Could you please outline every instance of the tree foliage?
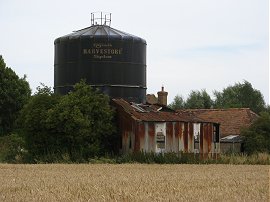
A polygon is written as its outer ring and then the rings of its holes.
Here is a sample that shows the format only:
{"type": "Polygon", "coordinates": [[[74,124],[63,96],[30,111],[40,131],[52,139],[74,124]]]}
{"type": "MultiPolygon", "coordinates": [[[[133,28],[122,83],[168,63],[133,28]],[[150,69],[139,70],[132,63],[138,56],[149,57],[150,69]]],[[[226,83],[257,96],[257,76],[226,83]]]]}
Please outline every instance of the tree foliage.
{"type": "Polygon", "coordinates": [[[169,106],[171,108],[175,110],[182,109],[185,107],[185,102],[182,96],[180,95],[176,95],[173,101],[169,106]]]}
{"type": "Polygon", "coordinates": [[[27,148],[34,158],[36,158],[51,154],[62,154],[67,153],[73,162],[79,159],[86,159],[92,156],[99,155],[107,145],[110,140],[111,136],[114,131],[112,120],[113,120],[113,112],[109,105],[109,98],[106,96],[94,90],[84,82],[80,82],[74,86],[74,91],[64,96],[58,96],[52,93],[49,88],[46,87],[38,88],[38,92],[34,95],[22,111],[20,121],[26,138],[27,148]]]}
{"type": "Polygon", "coordinates": [[[48,116],[47,123],[52,133],[57,134],[65,144],[63,147],[71,154],[74,152],[80,151],[84,158],[88,158],[89,156],[98,155],[104,149],[104,140],[109,139],[114,131],[112,122],[113,118],[113,112],[109,104],[109,97],[94,90],[83,82],[80,82],[74,86],[74,91],[67,95],[62,97],[60,101],[54,108],[49,111],[48,116]]]}
{"type": "Polygon", "coordinates": [[[212,100],[206,90],[196,91],[192,90],[185,101],[181,95],[176,95],[173,101],[169,106],[174,109],[180,109],[184,108],[197,109],[203,108],[207,109],[212,107],[217,108],[249,108],[258,114],[263,111],[270,111],[268,106],[266,106],[262,93],[258,90],[254,89],[249,81],[245,81],[242,83],[236,83],[235,85],[229,86],[225,88],[220,92],[218,91],[214,91],[215,100],[212,100]]]}
{"type": "Polygon", "coordinates": [[[263,97],[263,96],[260,91],[253,88],[251,84],[247,81],[244,81],[244,83],[236,83],[235,85],[224,88],[222,92],[219,92],[215,91],[214,94],[216,98],[215,101],[215,105],[214,103],[215,108],[240,108],[244,107],[249,108],[255,112],[258,113],[264,110],[265,108],[265,103],[263,97]]]}
{"type": "Polygon", "coordinates": [[[26,76],[19,78],[15,72],[11,68],[7,67],[1,55],[0,56],[0,136],[6,135],[10,133],[14,128],[14,124],[19,112],[30,97],[31,93],[30,89],[29,84],[26,80],[26,76]]]}
{"type": "Polygon", "coordinates": [[[42,87],[38,87],[36,93],[31,97],[29,101],[24,107],[21,111],[18,121],[18,126],[21,130],[19,131],[25,136],[26,146],[27,150],[34,156],[37,156],[45,154],[59,148],[56,148],[57,140],[55,141],[53,136],[48,129],[46,121],[48,118],[48,113],[59,101],[60,97],[53,94],[53,93],[49,87],[43,85],[42,87]]]}
{"type": "Polygon", "coordinates": [[[270,152],[270,114],[266,112],[263,112],[259,118],[248,128],[247,128],[242,131],[241,130],[241,135],[245,136],[245,140],[244,145],[245,151],[250,154],[256,152],[270,152]]]}
{"type": "Polygon", "coordinates": [[[26,155],[25,156],[26,151],[24,150],[25,144],[24,140],[20,135],[16,134],[10,134],[12,135],[8,135],[0,137],[0,162],[15,163],[24,163],[26,155]]]}
{"type": "Polygon", "coordinates": [[[206,91],[207,90],[203,90],[199,91],[191,91],[191,92],[186,100],[186,102],[181,95],[176,95],[173,101],[169,106],[171,108],[175,110],[182,109],[207,109],[212,107],[213,103],[210,96],[206,91]]]}
{"type": "Polygon", "coordinates": [[[213,101],[212,101],[210,96],[209,95],[206,91],[207,90],[203,90],[199,91],[191,91],[191,92],[188,97],[185,104],[185,108],[194,109],[207,109],[211,108],[212,104],[213,101]]]}

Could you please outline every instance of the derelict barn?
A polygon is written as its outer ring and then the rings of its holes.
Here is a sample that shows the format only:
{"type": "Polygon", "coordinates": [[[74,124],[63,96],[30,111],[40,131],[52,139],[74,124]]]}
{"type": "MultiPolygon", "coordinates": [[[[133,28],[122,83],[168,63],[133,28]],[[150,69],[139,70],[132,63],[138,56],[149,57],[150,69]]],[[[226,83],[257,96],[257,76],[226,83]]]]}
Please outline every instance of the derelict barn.
{"type": "Polygon", "coordinates": [[[192,109],[178,110],[178,112],[184,112],[210,122],[216,122],[220,123],[220,152],[223,153],[229,152],[234,152],[239,153],[244,151],[243,145],[244,141],[244,137],[241,134],[241,129],[249,127],[258,117],[258,115],[248,108],[230,108],[228,109],[192,109]]]}
{"type": "Polygon", "coordinates": [[[214,157],[220,152],[219,137],[219,124],[203,121],[203,120],[190,115],[186,113],[177,113],[163,105],[140,104],[130,103],[122,99],[112,99],[113,103],[117,110],[118,116],[117,115],[121,137],[122,144],[121,153],[137,152],[139,151],[156,153],[173,152],[199,153],[204,157],[214,157]]]}
{"type": "Polygon", "coordinates": [[[206,122],[193,116],[193,117],[183,113],[178,113],[166,107],[167,103],[167,93],[162,89],[158,94],[158,104],[146,104],[146,41],[141,38],[110,27],[111,21],[111,14],[100,13],[98,15],[91,13],[91,26],[74,32],[55,40],[54,79],[54,89],[56,93],[65,94],[72,90],[74,85],[82,79],[86,79],[86,83],[108,95],[112,98],[112,103],[117,110],[117,117],[122,141],[120,150],[124,153],[141,151],[150,152],[192,152],[208,155],[219,153],[219,125],[211,122],[206,122]]]}

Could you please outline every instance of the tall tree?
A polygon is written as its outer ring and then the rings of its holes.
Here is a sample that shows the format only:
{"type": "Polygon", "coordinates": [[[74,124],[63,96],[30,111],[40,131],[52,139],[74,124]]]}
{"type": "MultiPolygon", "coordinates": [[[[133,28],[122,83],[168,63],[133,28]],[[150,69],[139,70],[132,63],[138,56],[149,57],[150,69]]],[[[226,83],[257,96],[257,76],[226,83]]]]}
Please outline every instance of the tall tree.
{"type": "Polygon", "coordinates": [[[208,109],[212,107],[212,105],[213,101],[212,101],[210,96],[209,95],[206,91],[205,88],[204,90],[198,91],[191,91],[191,92],[188,97],[185,104],[185,108],[194,109],[208,109]]]}
{"type": "Polygon", "coordinates": [[[224,88],[222,92],[219,92],[215,91],[214,93],[215,97],[216,97],[214,106],[217,108],[238,108],[245,107],[249,108],[255,112],[258,113],[264,110],[265,108],[265,103],[263,97],[263,96],[260,91],[253,88],[251,84],[247,81],[242,82],[244,83],[236,83],[235,85],[224,88]]]}
{"type": "Polygon", "coordinates": [[[185,102],[182,96],[180,95],[176,95],[174,98],[173,102],[167,106],[169,106],[169,107],[175,110],[179,109],[183,109],[185,105],[185,102]]]}
{"type": "Polygon", "coordinates": [[[11,68],[7,67],[2,56],[0,54],[0,135],[5,135],[10,133],[13,129],[15,121],[18,115],[18,113],[27,102],[30,97],[31,93],[30,89],[29,84],[26,80],[26,76],[19,78],[15,72],[11,68]]]}

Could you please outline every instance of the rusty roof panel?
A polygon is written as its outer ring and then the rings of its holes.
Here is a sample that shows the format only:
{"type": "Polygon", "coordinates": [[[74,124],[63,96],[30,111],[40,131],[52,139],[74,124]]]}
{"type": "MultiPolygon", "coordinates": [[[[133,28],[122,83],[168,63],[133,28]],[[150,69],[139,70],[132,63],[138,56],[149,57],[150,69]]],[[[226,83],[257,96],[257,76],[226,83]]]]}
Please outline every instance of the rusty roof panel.
{"type": "Polygon", "coordinates": [[[176,112],[172,110],[170,111],[169,112],[168,108],[164,108],[164,112],[161,106],[155,105],[146,105],[130,103],[126,101],[123,99],[114,99],[112,100],[117,107],[121,107],[124,111],[131,115],[134,119],[142,121],[167,122],[206,122],[205,120],[201,119],[190,113],[182,111],[176,112]]]}
{"type": "Polygon", "coordinates": [[[252,111],[248,108],[230,108],[228,109],[196,109],[178,110],[179,113],[188,113],[197,117],[207,122],[214,122],[219,123],[221,124],[220,129],[221,138],[229,135],[239,135],[240,133],[241,128],[245,127],[249,127],[253,121],[257,119],[258,115],[252,111]]]}

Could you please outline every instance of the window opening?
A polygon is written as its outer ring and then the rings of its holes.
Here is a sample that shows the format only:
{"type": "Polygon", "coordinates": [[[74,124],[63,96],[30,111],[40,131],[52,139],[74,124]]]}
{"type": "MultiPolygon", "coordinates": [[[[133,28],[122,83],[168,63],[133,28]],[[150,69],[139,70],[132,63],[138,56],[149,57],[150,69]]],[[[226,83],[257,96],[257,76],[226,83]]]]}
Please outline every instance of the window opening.
{"type": "Polygon", "coordinates": [[[165,135],[161,132],[157,132],[156,143],[157,141],[157,148],[163,150],[161,149],[165,149],[165,135]]]}

